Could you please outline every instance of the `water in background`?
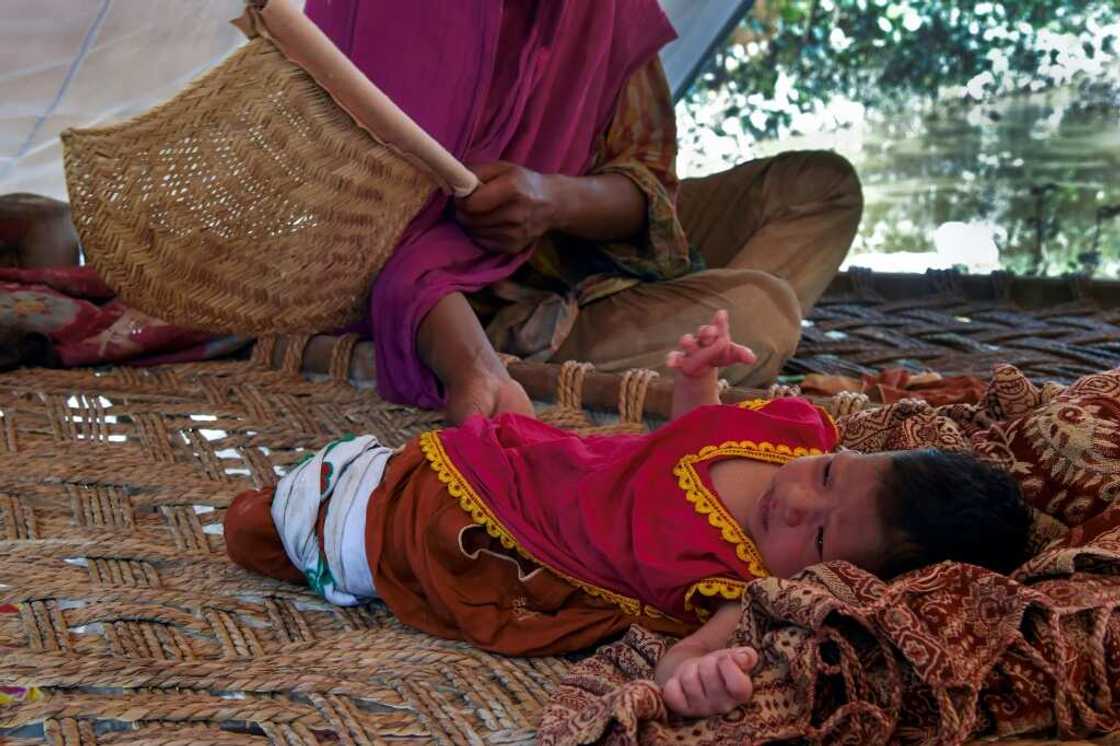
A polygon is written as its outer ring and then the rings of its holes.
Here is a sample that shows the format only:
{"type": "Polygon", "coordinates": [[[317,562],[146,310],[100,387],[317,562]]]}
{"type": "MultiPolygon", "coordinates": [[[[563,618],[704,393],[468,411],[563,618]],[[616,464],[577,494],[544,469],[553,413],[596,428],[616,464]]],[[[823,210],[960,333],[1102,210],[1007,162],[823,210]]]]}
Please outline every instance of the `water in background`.
{"type": "MultiPolygon", "coordinates": [[[[803,135],[753,143],[743,158],[761,157],[789,149],[830,148],[848,157],[860,172],[865,192],[865,214],[846,266],[867,266],[880,271],[923,272],[928,268],[962,266],[977,273],[1002,268],[1025,274],[1059,275],[1080,270],[1105,279],[1120,276],[1120,88],[1107,81],[969,104],[961,102],[905,112],[892,117],[860,118],[853,126],[810,136],[803,135]]],[[[730,155],[702,131],[703,123],[690,118],[682,122],[681,175],[697,175],[726,168],[730,155]]]]}

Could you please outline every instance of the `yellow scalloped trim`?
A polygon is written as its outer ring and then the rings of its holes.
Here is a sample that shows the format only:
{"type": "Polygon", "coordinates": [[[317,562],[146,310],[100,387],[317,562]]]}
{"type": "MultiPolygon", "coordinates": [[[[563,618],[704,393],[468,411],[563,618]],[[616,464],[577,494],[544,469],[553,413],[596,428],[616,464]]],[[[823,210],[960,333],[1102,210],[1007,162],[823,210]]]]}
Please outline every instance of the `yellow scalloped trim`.
{"type": "Polygon", "coordinates": [[[621,595],[570,576],[543,562],[521,547],[512,534],[501,522],[474,490],[448,456],[439,438],[438,431],[429,431],[419,435],[419,443],[422,451],[441,482],[447,485],[449,494],[458,499],[460,505],[476,524],[484,527],[491,536],[499,539],[504,547],[515,550],[525,558],[543,567],[578,588],[593,596],[601,598],[617,605],[628,615],[667,619],[674,622],[678,621],[654,608],[644,604],[638,599],[621,595]]]}
{"type": "MultiPolygon", "coordinates": [[[[839,441],[839,432],[837,424],[831,414],[821,406],[814,404],[812,406],[821,414],[824,421],[828,425],[832,432],[834,440],[839,441]]],[[[736,407],[751,410],[760,410],[776,399],[753,399],[739,402],[736,407]]]]}
{"type": "Polygon", "coordinates": [[[706,515],[710,524],[719,530],[723,539],[735,546],[738,558],[747,564],[749,572],[756,576],[769,575],[762,557],[752,539],[745,534],[742,528],[715,494],[704,485],[694,465],[698,462],[721,456],[734,456],[772,463],[783,464],[801,456],[822,455],[822,450],[814,448],[795,447],[767,442],[739,441],[730,441],[717,446],[706,446],[697,453],[684,455],[673,470],[679,485],[698,514],[706,515]]]}
{"type": "Polygon", "coordinates": [[[746,588],[746,582],[720,577],[708,577],[692,585],[685,594],[685,608],[694,611],[701,620],[705,621],[710,615],[709,611],[701,607],[696,607],[692,602],[693,597],[698,593],[706,597],[719,597],[728,601],[740,600],[746,588]]]}

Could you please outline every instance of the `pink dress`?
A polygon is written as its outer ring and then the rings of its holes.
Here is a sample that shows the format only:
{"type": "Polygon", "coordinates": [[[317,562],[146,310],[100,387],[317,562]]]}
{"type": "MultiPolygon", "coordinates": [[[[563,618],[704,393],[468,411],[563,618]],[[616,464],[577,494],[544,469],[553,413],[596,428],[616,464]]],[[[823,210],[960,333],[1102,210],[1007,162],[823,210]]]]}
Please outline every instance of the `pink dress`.
{"type": "Polygon", "coordinates": [[[703,620],[712,601],[739,599],[747,581],[769,574],[754,543],[734,519],[711,487],[710,465],[727,458],[747,458],[780,465],[798,457],[832,451],[838,439],[835,425],[825,412],[803,400],[789,398],[738,406],[708,406],[699,408],[649,434],[582,437],[515,414],[489,420],[474,417],[461,427],[421,435],[421,446],[430,463],[475,523],[482,525],[504,545],[592,595],[615,603],[630,616],[661,615],[693,625],[703,620]]]}

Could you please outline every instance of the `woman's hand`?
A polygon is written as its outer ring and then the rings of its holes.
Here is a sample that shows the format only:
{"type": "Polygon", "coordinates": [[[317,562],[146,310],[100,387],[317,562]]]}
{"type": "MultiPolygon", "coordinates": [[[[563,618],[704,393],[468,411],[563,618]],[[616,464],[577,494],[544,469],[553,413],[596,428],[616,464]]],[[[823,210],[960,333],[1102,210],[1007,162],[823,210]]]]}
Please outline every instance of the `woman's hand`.
{"type": "Polygon", "coordinates": [[[557,199],[551,177],[508,162],[497,161],[472,168],[482,183],[472,194],[455,202],[457,220],[477,243],[490,251],[513,254],[528,248],[540,237],[554,228],[557,211],[557,199]]]}
{"type": "Polygon", "coordinates": [[[694,717],[727,713],[740,704],[748,702],[753,693],[753,683],[748,673],[756,665],[758,658],[757,652],[749,647],[719,649],[681,662],[661,687],[662,697],[669,708],[682,715],[694,717]]]}
{"type": "Polygon", "coordinates": [[[687,334],[681,338],[677,349],[669,353],[666,360],[667,367],[688,378],[698,378],[720,368],[740,363],[749,364],[756,362],[756,355],[748,348],[733,342],[730,335],[728,312],[722,309],[716,311],[710,324],[699,327],[695,335],[687,334]]]}

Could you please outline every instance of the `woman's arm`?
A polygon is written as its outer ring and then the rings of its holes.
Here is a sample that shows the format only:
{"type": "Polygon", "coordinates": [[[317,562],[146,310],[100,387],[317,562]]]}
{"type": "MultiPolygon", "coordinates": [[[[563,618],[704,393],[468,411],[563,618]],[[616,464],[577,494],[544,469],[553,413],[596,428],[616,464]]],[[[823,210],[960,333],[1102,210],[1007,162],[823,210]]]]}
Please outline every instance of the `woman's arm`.
{"type": "Polygon", "coordinates": [[[631,76],[619,95],[610,124],[598,143],[589,174],[577,176],[540,173],[503,162],[471,166],[483,183],[476,193],[456,203],[458,219],[479,244],[490,250],[512,253],[525,249],[547,231],[557,231],[601,244],[621,265],[645,275],[652,272],[667,279],[681,275],[690,269],[689,246],[674,209],[677,186],[675,113],[667,80],[656,56],[631,76]]]}
{"type": "Polygon", "coordinates": [[[512,163],[500,161],[477,166],[473,169],[482,183],[474,193],[456,202],[456,218],[477,242],[486,249],[507,253],[515,253],[526,248],[547,232],[557,231],[592,240],[608,241],[631,239],[643,230],[646,217],[646,196],[628,177],[614,173],[584,176],[568,176],[557,174],[542,174],[512,163]]]}
{"type": "Polygon", "coordinates": [[[622,241],[632,239],[644,230],[647,211],[647,197],[631,179],[618,173],[572,177],[557,174],[550,176],[557,206],[553,229],[581,238],[599,241],[622,241]]]}
{"type": "Polygon", "coordinates": [[[677,349],[667,354],[666,365],[674,371],[674,381],[671,419],[675,419],[697,407],[720,403],[717,372],[719,368],[738,363],[752,364],[756,358],[749,348],[735,343],[731,339],[727,311],[721,309],[715,313],[711,323],[700,327],[695,335],[689,334],[682,337],[677,349]]]}
{"type": "Polygon", "coordinates": [[[703,716],[726,713],[739,704],[747,702],[753,693],[753,685],[748,673],[758,661],[757,652],[751,647],[728,648],[728,643],[740,617],[740,606],[736,602],[724,605],[699,629],[673,646],[658,663],[655,670],[655,680],[660,687],[666,704],[674,711],[687,716],[703,716]]]}

